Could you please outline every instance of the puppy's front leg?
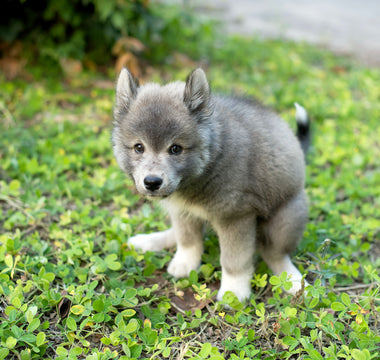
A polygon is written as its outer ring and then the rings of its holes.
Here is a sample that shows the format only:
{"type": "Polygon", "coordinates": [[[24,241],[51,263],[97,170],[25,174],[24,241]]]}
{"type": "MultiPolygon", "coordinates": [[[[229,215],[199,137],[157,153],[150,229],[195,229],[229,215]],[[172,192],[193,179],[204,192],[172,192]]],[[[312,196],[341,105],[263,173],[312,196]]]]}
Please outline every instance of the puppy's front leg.
{"type": "Polygon", "coordinates": [[[251,217],[247,217],[249,218],[229,220],[224,223],[221,222],[215,226],[219,239],[221,254],[221,259],[222,275],[221,286],[217,296],[217,300],[222,300],[224,294],[228,291],[233,292],[241,302],[246,299],[251,295],[251,281],[254,269],[253,266],[253,256],[255,248],[256,226],[256,219],[251,217]]]}
{"type": "Polygon", "coordinates": [[[174,257],[168,267],[168,273],[177,278],[181,278],[189,276],[190,272],[197,269],[200,265],[201,261],[201,256],[203,252],[203,242],[202,235],[204,222],[199,219],[191,217],[188,215],[172,211],[170,215],[172,222],[172,230],[173,230],[177,245],[177,250],[174,257]]]}

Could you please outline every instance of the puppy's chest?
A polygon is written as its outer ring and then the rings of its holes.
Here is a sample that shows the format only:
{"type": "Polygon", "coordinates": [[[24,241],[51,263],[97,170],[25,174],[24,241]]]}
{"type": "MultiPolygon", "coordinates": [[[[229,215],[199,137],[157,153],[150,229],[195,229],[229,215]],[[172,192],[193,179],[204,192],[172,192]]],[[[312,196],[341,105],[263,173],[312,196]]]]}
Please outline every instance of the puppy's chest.
{"type": "Polygon", "coordinates": [[[163,200],[164,205],[170,212],[187,213],[195,218],[199,218],[206,221],[210,219],[211,215],[210,210],[207,206],[189,201],[186,199],[177,195],[173,195],[168,199],[163,200]]]}

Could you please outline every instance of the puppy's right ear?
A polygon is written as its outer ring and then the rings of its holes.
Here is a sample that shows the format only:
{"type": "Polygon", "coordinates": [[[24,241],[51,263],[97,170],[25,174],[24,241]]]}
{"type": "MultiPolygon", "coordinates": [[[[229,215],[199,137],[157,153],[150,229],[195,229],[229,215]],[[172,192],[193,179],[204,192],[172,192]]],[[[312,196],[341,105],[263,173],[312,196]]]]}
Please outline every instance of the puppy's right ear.
{"type": "Polygon", "coordinates": [[[132,101],[136,98],[138,86],[138,82],[135,81],[131,73],[125,68],[123,68],[120,73],[117,81],[116,90],[116,99],[115,112],[114,114],[117,121],[117,115],[125,114],[127,112],[132,101]]]}

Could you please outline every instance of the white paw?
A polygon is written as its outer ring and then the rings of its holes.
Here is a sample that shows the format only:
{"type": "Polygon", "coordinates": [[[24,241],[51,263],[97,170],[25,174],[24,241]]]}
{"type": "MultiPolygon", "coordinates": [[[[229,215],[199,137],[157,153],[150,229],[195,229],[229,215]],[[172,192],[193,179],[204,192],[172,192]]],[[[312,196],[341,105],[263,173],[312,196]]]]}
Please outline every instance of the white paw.
{"type": "MultiPolygon", "coordinates": [[[[293,276],[288,274],[288,277],[291,282],[292,282],[292,286],[289,290],[285,290],[288,294],[295,295],[298,293],[302,290],[302,276],[300,277],[296,276],[298,277],[293,278],[293,276]]],[[[309,284],[305,279],[304,282],[304,288],[305,288],[310,285],[309,284]]]]}
{"type": "Polygon", "coordinates": [[[217,300],[219,301],[223,300],[223,295],[228,291],[233,292],[239,300],[241,302],[249,298],[251,294],[251,279],[252,275],[251,272],[243,274],[235,275],[230,275],[222,271],[222,277],[221,286],[219,291],[217,295],[217,300]]]}
{"type": "Polygon", "coordinates": [[[144,252],[149,251],[160,251],[164,249],[172,246],[175,244],[175,240],[173,236],[172,237],[173,233],[171,229],[167,230],[168,231],[159,232],[148,234],[140,234],[132,237],[128,240],[128,244],[133,245],[135,248],[144,252]]]}
{"type": "Polygon", "coordinates": [[[170,263],[168,267],[168,273],[177,278],[181,278],[188,277],[192,270],[197,270],[200,265],[201,259],[202,250],[201,250],[196,247],[185,248],[179,247],[174,257],[170,263]]]}
{"type": "MultiPolygon", "coordinates": [[[[272,270],[275,275],[280,276],[282,272],[287,272],[288,278],[292,283],[292,287],[288,290],[284,290],[289,294],[294,295],[298,293],[302,288],[302,275],[298,269],[294,265],[288,255],[285,255],[284,257],[275,261],[271,261],[268,265],[272,270]]],[[[309,285],[305,280],[305,287],[309,285]]]]}

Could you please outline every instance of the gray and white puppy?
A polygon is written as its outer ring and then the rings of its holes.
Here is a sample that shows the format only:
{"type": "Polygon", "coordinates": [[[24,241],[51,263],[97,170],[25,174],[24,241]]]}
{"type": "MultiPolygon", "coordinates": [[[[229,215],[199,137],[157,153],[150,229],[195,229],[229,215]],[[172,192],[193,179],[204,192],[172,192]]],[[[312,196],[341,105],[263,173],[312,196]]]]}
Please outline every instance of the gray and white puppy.
{"type": "MultiPolygon", "coordinates": [[[[221,286],[217,298],[221,299],[226,291],[231,291],[242,301],[251,295],[250,281],[254,272],[253,259],[254,252],[258,250],[274,274],[278,275],[285,271],[291,277],[292,285],[290,292],[294,294],[302,288],[302,275],[291,262],[289,253],[294,250],[303,233],[308,217],[307,203],[304,188],[305,169],[304,156],[299,141],[285,122],[271,111],[259,104],[246,99],[212,95],[205,73],[200,69],[194,70],[188,77],[186,82],[175,82],[162,86],[151,82],[139,87],[128,70],[122,69],[117,82],[114,129],[112,138],[114,153],[119,165],[133,180],[139,193],[150,198],[160,198],[169,213],[173,226],[164,232],[133,236],[128,243],[143,251],[157,251],[167,247],[178,246],[175,255],[168,267],[168,272],[176,278],[187,277],[191,271],[199,267],[203,250],[202,232],[205,223],[210,223],[217,233],[220,246],[222,274],[221,286]]],[[[297,105],[297,120],[299,138],[307,145],[309,125],[306,112],[302,107],[297,105]]]]}

